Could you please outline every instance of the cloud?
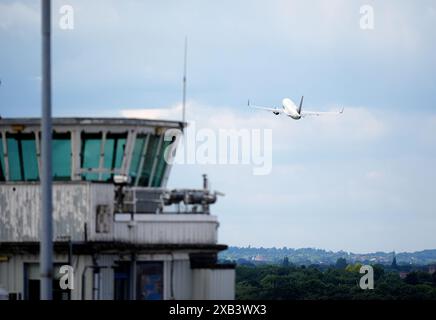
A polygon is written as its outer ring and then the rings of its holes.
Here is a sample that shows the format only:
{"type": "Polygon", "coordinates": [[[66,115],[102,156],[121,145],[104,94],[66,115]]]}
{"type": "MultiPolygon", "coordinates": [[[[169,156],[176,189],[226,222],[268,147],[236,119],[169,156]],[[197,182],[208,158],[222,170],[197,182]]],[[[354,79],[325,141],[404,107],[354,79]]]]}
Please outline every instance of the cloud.
{"type": "MultiPolygon", "coordinates": [[[[154,2],[102,0],[89,1],[77,0],[70,3],[75,11],[75,30],[63,31],[58,28],[59,8],[68,1],[53,1],[53,71],[56,84],[55,98],[60,108],[80,109],[79,96],[86,105],[94,103],[114,111],[123,105],[127,108],[144,105],[166,105],[176,102],[180,94],[180,83],[183,66],[183,40],[186,34],[189,39],[188,68],[188,93],[193,99],[217,106],[227,106],[248,96],[266,104],[273,104],[275,96],[304,94],[311,95],[314,102],[330,101],[357,107],[363,105],[373,109],[380,100],[395,100],[403,109],[414,97],[431,95],[435,64],[433,58],[435,21],[432,17],[434,9],[428,1],[422,6],[411,5],[404,1],[375,3],[376,29],[370,33],[359,30],[359,10],[361,3],[356,1],[271,1],[253,1],[209,3],[198,1],[185,1],[176,5],[165,2],[154,2]],[[409,81],[416,79],[416,87],[409,91],[409,81]]],[[[1,52],[3,77],[11,78],[21,66],[26,73],[38,62],[39,13],[38,6],[34,1],[16,1],[0,5],[0,31],[7,27],[8,33],[2,32],[2,43],[6,49],[1,52]],[[18,32],[27,35],[25,41],[15,41],[18,32]],[[26,32],[31,24],[33,33],[26,32]],[[20,52],[16,56],[9,52],[20,52]]],[[[35,101],[37,92],[35,88],[28,100],[35,101]]],[[[15,91],[26,84],[16,82],[15,91]]]]}
{"type": "Polygon", "coordinates": [[[275,1],[277,11],[275,15],[289,41],[300,43],[309,43],[311,47],[325,51],[334,50],[345,41],[355,43],[355,45],[343,47],[346,52],[357,50],[368,52],[374,52],[385,57],[394,52],[398,56],[427,50],[430,40],[430,33],[422,32],[429,28],[435,28],[434,9],[428,0],[425,5],[417,6],[407,1],[371,1],[364,3],[358,1],[341,0],[315,1],[310,3],[303,1],[275,1]],[[362,16],[359,9],[364,5],[368,5],[373,9],[374,17],[374,29],[370,31],[360,29],[360,20],[362,16]]]}
{"type": "MultiPolygon", "coordinates": [[[[196,128],[208,128],[213,130],[224,129],[273,129],[274,138],[274,145],[280,149],[286,149],[291,146],[299,146],[300,137],[304,137],[304,141],[317,144],[332,143],[352,143],[370,141],[381,138],[387,132],[387,124],[382,122],[377,116],[367,108],[359,107],[346,107],[344,114],[337,116],[331,116],[309,117],[296,121],[281,115],[276,117],[271,113],[259,110],[249,109],[244,106],[240,107],[216,106],[204,104],[200,102],[191,101],[186,105],[188,122],[196,122],[196,128]]],[[[124,117],[181,120],[182,107],[179,103],[170,107],[139,109],[122,109],[119,113],[124,117]]],[[[320,108],[320,110],[337,110],[338,108],[320,108]]]]}
{"type": "MultiPolygon", "coordinates": [[[[169,184],[174,187],[186,187],[186,181],[208,172],[214,188],[227,193],[213,208],[213,212],[219,214],[221,223],[220,235],[224,241],[234,244],[280,245],[307,244],[335,249],[344,249],[342,241],[347,240],[347,249],[356,251],[392,249],[391,245],[412,250],[435,245],[428,242],[428,236],[424,233],[405,243],[399,233],[405,232],[406,224],[396,223],[390,228],[391,221],[408,221],[412,219],[418,228],[436,223],[431,214],[435,208],[429,199],[429,187],[436,175],[430,166],[431,160],[417,161],[408,146],[421,139],[422,131],[414,129],[424,122],[429,131],[435,119],[416,114],[411,118],[406,114],[392,115],[385,111],[374,112],[365,107],[346,107],[343,115],[339,117],[321,117],[307,118],[297,121],[257,110],[249,110],[245,107],[215,106],[204,104],[198,101],[189,101],[187,108],[188,121],[196,121],[195,128],[210,128],[214,130],[221,128],[273,128],[273,166],[271,174],[264,176],[254,176],[249,166],[233,165],[175,165],[169,184]],[[263,225],[275,230],[274,234],[259,238],[263,225]],[[389,231],[389,240],[373,240],[386,238],[389,231]],[[344,236],[341,240],[331,234],[344,236]],[[422,188],[410,187],[419,185],[428,186],[422,188]],[[248,214],[251,222],[245,222],[248,214]],[[292,236],[290,230],[296,231],[292,236]]],[[[122,116],[181,119],[181,106],[177,104],[167,108],[139,109],[122,110],[122,116]]],[[[326,110],[335,109],[323,106],[314,109],[326,110]]]]}
{"type": "Polygon", "coordinates": [[[384,177],[384,173],[381,171],[374,170],[367,172],[366,177],[369,181],[370,180],[376,181],[382,179],[384,177]]]}
{"type": "Polygon", "coordinates": [[[37,7],[33,5],[27,5],[21,2],[17,1],[16,2],[6,3],[0,3],[0,32],[3,28],[3,30],[19,29],[33,27],[37,26],[40,20],[39,17],[39,11],[37,7]]]}
{"type": "Polygon", "coordinates": [[[181,120],[182,110],[182,105],[181,104],[168,108],[158,108],[136,109],[121,109],[120,113],[122,117],[132,118],[145,119],[171,120],[181,120]]]}
{"type": "Polygon", "coordinates": [[[432,115],[422,121],[420,127],[416,128],[419,133],[419,136],[422,142],[427,145],[435,147],[436,145],[436,115],[432,115]]]}
{"type": "MultiPolygon", "coordinates": [[[[182,115],[180,102],[184,36],[189,37],[187,120],[196,122],[196,128],[254,129],[273,129],[273,170],[269,176],[254,177],[250,166],[175,165],[169,183],[178,187],[200,186],[201,173],[209,173],[213,184],[226,194],[212,210],[220,216],[220,235],[224,243],[238,244],[242,241],[260,245],[292,245],[297,243],[342,249],[391,249],[394,244],[408,248],[432,247],[434,243],[435,206],[432,200],[436,178],[436,119],[434,115],[435,34],[436,26],[434,2],[425,0],[418,5],[409,1],[368,1],[375,9],[375,30],[367,33],[359,29],[360,1],[262,1],[220,2],[184,1],[179,3],[105,0],[53,1],[53,66],[55,114],[65,116],[121,116],[180,120],[182,115]],[[273,105],[286,95],[296,98],[303,93],[307,96],[307,109],[329,111],[346,106],[343,116],[309,118],[298,121],[246,108],[246,96],[260,104],[273,105]],[[56,28],[60,4],[72,4],[75,11],[75,29],[67,32],[56,28]],[[265,225],[274,232],[265,232],[265,225]]],[[[39,85],[31,76],[39,73],[39,2],[29,1],[3,1],[0,5],[1,68],[5,86],[0,89],[2,116],[38,116],[39,85]]]]}

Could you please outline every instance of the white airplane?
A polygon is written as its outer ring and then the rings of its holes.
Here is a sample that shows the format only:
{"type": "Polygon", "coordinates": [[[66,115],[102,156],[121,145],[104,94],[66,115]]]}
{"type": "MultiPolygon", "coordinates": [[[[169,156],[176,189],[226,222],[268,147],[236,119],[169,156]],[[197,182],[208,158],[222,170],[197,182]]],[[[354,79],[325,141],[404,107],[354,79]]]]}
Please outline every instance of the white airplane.
{"type": "Polygon", "coordinates": [[[282,100],[282,108],[267,107],[257,106],[250,105],[250,101],[248,99],[248,106],[251,107],[272,112],[276,115],[283,114],[293,119],[298,120],[303,117],[308,116],[332,115],[342,114],[345,108],[343,108],[338,112],[322,112],[306,111],[302,111],[302,108],[304,96],[302,96],[299,106],[297,107],[295,103],[291,99],[287,98],[282,100]]]}

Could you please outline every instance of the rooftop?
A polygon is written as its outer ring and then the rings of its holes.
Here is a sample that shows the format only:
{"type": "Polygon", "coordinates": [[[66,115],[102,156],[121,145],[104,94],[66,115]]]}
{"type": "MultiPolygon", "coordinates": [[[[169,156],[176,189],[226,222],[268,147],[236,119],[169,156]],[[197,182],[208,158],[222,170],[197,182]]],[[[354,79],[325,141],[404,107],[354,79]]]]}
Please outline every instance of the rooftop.
{"type": "MultiPolygon", "coordinates": [[[[125,118],[108,118],[100,117],[96,118],[92,117],[54,117],[52,120],[53,125],[70,126],[68,125],[75,126],[101,125],[118,126],[151,126],[171,128],[181,128],[186,126],[187,124],[180,121],[162,120],[143,119],[125,118]]],[[[9,125],[26,125],[31,126],[40,125],[40,118],[0,118],[0,126],[9,125]]]]}

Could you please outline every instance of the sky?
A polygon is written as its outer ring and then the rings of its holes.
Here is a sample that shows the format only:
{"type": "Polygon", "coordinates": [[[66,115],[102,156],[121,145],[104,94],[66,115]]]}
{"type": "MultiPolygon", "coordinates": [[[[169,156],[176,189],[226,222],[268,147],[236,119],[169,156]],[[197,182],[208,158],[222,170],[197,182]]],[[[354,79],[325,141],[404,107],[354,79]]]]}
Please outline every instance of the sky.
{"type": "MultiPolygon", "coordinates": [[[[219,243],[241,246],[311,247],[358,252],[381,251],[411,251],[436,248],[436,75],[436,5],[435,1],[371,0],[252,1],[169,1],[63,0],[53,2],[53,116],[105,116],[180,119],[181,113],[184,37],[188,36],[187,120],[197,128],[220,129],[272,130],[272,172],[267,175],[253,175],[252,165],[175,164],[168,187],[201,187],[201,173],[209,174],[213,189],[226,193],[211,210],[220,220],[219,243]],[[338,117],[317,117],[295,120],[247,108],[247,98],[260,105],[279,106],[285,96],[297,101],[305,95],[304,109],[330,111],[345,107],[345,113],[338,117]],[[74,29],[65,30],[58,27],[62,16],[59,11],[66,4],[74,9],[74,29]],[[361,29],[361,7],[368,4],[373,10],[373,29],[361,29]]],[[[0,0],[0,116],[5,117],[40,116],[40,2],[0,0]]]]}

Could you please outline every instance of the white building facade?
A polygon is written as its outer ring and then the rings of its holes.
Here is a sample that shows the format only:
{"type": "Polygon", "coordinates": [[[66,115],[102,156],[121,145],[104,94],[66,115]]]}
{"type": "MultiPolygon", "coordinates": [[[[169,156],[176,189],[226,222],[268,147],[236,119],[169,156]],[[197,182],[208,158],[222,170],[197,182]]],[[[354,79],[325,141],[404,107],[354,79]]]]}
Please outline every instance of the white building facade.
{"type": "MultiPolygon", "coordinates": [[[[53,289],[55,299],[92,300],[110,299],[125,300],[194,299],[234,299],[235,274],[234,265],[218,263],[217,254],[227,246],[218,243],[218,218],[210,213],[210,206],[216,201],[217,195],[209,190],[205,179],[202,189],[169,190],[165,187],[172,167],[164,160],[164,154],[176,140],[165,140],[164,135],[167,129],[184,129],[181,122],[126,119],[104,119],[60,118],[53,121],[53,197],[54,261],[53,289]],[[72,290],[60,288],[60,268],[63,264],[73,267],[72,290]]],[[[9,299],[39,299],[40,281],[39,266],[40,212],[40,124],[38,119],[0,119],[0,289],[8,293],[9,299]]]]}

